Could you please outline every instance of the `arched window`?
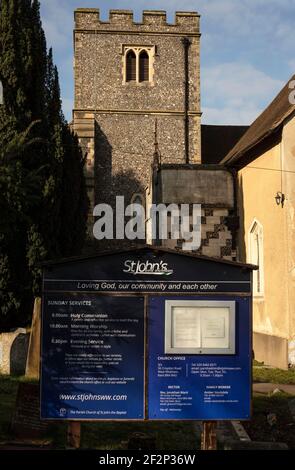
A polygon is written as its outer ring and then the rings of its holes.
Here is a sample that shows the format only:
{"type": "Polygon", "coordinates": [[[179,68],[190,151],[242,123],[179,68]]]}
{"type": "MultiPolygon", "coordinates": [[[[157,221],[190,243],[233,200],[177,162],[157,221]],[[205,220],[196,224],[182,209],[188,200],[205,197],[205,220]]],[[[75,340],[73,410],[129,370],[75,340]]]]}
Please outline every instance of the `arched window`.
{"type": "Polygon", "coordinates": [[[145,81],[149,81],[149,56],[147,52],[148,51],[143,50],[140,52],[139,59],[139,81],[141,82],[145,81]]]}
{"type": "Polygon", "coordinates": [[[148,45],[135,45],[122,45],[122,84],[137,85],[145,86],[154,85],[154,65],[156,53],[156,46],[148,45]]]}
{"type": "Polygon", "coordinates": [[[144,208],[145,206],[144,196],[142,194],[138,193],[134,193],[131,198],[131,204],[138,204],[143,206],[144,208]]]}
{"type": "Polygon", "coordinates": [[[264,292],[264,273],[263,250],[263,229],[261,224],[256,220],[254,220],[250,228],[249,233],[249,254],[248,258],[250,263],[257,265],[259,269],[253,271],[253,296],[263,296],[264,292]]]}
{"type": "Polygon", "coordinates": [[[126,57],[126,81],[136,81],[136,55],[134,51],[133,50],[129,50],[126,57]]]}

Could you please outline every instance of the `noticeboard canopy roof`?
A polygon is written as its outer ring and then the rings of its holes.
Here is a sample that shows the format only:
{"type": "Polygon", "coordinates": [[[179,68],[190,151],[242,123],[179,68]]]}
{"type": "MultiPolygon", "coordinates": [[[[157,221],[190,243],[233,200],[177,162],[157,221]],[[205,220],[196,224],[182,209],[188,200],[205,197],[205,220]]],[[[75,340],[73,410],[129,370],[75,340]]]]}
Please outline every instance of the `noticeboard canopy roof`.
{"type": "Polygon", "coordinates": [[[40,266],[47,267],[53,266],[61,264],[72,263],[89,260],[105,256],[109,256],[121,254],[131,254],[135,253],[139,255],[148,252],[153,252],[160,255],[161,253],[165,254],[165,253],[188,257],[205,261],[224,264],[233,266],[244,269],[251,270],[257,270],[258,266],[256,265],[234,261],[213,257],[202,255],[192,252],[188,252],[182,251],[175,249],[175,250],[153,245],[136,245],[131,248],[97,252],[89,254],[83,256],[79,256],[57,259],[59,260],[52,260],[44,261],[40,266]]]}
{"type": "Polygon", "coordinates": [[[251,293],[251,273],[255,266],[214,258],[152,246],[145,245],[139,248],[95,254],[91,256],[66,259],[45,263],[43,273],[43,290],[47,292],[60,291],[80,292],[84,291],[109,292],[189,292],[230,292],[251,293]]]}

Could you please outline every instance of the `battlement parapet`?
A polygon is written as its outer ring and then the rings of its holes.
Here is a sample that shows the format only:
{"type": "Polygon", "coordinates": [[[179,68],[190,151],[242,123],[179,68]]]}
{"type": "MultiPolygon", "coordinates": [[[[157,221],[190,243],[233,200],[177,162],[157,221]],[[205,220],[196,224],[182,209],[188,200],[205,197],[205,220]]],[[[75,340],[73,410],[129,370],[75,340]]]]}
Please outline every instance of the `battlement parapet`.
{"type": "Polygon", "coordinates": [[[142,22],[134,22],[133,13],[131,10],[110,10],[108,22],[100,20],[100,13],[99,9],[93,8],[80,8],[75,10],[75,29],[80,30],[122,31],[143,32],[150,32],[177,33],[181,34],[190,33],[199,33],[199,23],[200,15],[195,12],[176,12],[174,24],[167,23],[167,16],[165,11],[159,10],[143,10],[142,22]]]}

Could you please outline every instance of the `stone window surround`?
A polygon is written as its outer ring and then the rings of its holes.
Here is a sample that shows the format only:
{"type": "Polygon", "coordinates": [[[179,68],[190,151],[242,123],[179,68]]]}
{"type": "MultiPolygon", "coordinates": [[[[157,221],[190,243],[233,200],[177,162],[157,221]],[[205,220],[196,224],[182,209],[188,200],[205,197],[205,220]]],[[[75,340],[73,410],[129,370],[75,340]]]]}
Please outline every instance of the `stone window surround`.
{"type": "Polygon", "coordinates": [[[122,85],[133,86],[149,86],[154,85],[154,60],[156,53],[156,47],[151,45],[122,45],[122,85]],[[141,82],[139,80],[139,56],[142,51],[146,51],[149,57],[149,81],[145,81],[141,82]],[[130,50],[134,51],[136,58],[136,81],[126,81],[126,61],[127,55],[130,50]]]}
{"type": "Polygon", "coordinates": [[[264,264],[263,233],[263,227],[261,223],[255,218],[254,218],[248,232],[248,259],[251,264],[259,265],[259,269],[253,272],[253,296],[255,300],[264,300],[264,264]]]}

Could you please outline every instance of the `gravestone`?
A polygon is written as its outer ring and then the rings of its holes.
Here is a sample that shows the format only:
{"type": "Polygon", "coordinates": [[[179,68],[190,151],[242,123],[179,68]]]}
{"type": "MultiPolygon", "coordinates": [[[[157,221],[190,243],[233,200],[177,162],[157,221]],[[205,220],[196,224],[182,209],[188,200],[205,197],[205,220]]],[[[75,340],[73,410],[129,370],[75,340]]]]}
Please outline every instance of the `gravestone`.
{"type": "Polygon", "coordinates": [[[29,334],[25,332],[27,329],[19,328],[12,332],[4,333],[0,334],[0,374],[7,375],[24,375],[25,373],[26,360],[27,356],[29,339],[29,334]]]}
{"type": "Polygon", "coordinates": [[[11,427],[13,435],[18,438],[25,439],[39,439],[45,436],[48,429],[48,424],[45,422],[40,420],[40,407],[39,384],[21,383],[19,385],[17,394],[15,410],[11,427]]]}
{"type": "Polygon", "coordinates": [[[24,334],[20,333],[14,340],[11,346],[10,355],[10,375],[20,376],[25,374],[27,354],[29,342],[29,334],[24,334]]]}

